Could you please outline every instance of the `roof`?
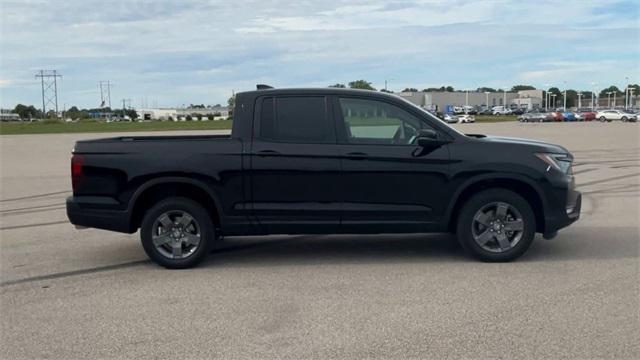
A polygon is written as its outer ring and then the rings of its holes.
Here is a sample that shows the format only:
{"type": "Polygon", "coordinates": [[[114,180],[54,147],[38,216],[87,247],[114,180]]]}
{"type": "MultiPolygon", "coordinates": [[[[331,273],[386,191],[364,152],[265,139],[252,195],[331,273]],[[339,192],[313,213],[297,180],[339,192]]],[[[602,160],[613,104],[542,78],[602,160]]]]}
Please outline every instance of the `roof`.
{"type": "Polygon", "coordinates": [[[367,90],[346,88],[336,88],[329,87],[325,88],[286,88],[274,89],[276,88],[269,89],[255,90],[237,93],[240,94],[250,94],[255,96],[270,95],[306,95],[310,94],[323,95],[354,95],[376,97],[397,97],[397,95],[371,90],[367,90]]]}

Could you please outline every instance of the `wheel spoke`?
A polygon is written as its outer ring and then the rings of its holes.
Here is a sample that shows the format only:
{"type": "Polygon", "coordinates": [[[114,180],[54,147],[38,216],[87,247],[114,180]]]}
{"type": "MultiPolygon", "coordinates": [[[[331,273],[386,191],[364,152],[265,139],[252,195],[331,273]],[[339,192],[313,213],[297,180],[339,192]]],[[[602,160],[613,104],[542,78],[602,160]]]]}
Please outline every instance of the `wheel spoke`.
{"type": "Polygon", "coordinates": [[[474,220],[478,222],[486,227],[488,227],[491,219],[491,215],[488,215],[490,214],[483,212],[479,212],[481,213],[477,214],[474,220]]]}
{"type": "Polygon", "coordinates": [[[522,231],[524,227],[523,221],[520,219],[516,219],[518,220],[508,221],[504,223],[504,230],[507,231],[522,231]]]}
{"type": "Polygon", "coordinates": [[[193,219],[190,215],[185,213],[185,214],[178,219],[177,218],[178,223],[182,225],[185,229],[186,228],[190,225],[193,220],[193,219]]]}
{"type": "Polygon", "coordinates": [[[166,230],[168,230],[173,227],[174,224],[173,223],[169,218],[167,214],[163,214],[158,220],[166,230]]]}
{"type": "Polygon", "coordinates": [[[477,243],[481,246],[483,246],[494,237],[494,233],[489,230],[487,230],[481,234],[475,239],[477,243]]]}
{"type": "Polygon", "coordinates": [[[156,247],[161,246],[171,241],[171,238],[168,233],[164,233],[160,235],[158,235],[153,237],[153,243],[156,247]]]}
{"type": "Polygon", "coordinates": [[[501,220],[506,218],[507,211],[509,207],[509,205],[505,203],[498,203],[496,211],[496,217],[501,220]]]}
{"type": "Polygon", "coordinates": [[[180,258],[182,255],[182,244],[179,242],[172,244],[172,254],[174,258],[180,258]]]}
{"type": "Polygon", "coordinates": [[[186,240],[186,243],[190,245],[198,245],[200,241],[200,237],[199,235],[191,234],[186,234],[185,236],[186,240]]]}
{"type": "Polygon", "coordinates": [[[511,245],[507,237],[504,233],[500,233],[495,235],[498,242],[500,249],[503,251],[509,250],[511,247],[511,245]]]}

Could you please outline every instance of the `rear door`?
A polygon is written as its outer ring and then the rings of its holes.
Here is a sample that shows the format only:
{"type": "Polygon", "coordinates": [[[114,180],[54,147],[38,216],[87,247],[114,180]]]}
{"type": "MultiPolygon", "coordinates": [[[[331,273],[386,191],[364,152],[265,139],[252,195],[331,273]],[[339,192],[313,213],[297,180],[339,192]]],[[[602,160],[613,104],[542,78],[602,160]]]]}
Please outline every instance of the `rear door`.
{"type": "Polygon", "coordinates": [[[415,142],[419,130],[426,129],[436,130],[423,119],[396,104],[372,98],[341,97],[334,99],[334,107],[342,167],[342,191],[343,203],[342,230],[348,232],[412,232],[429,230],[440,221],[448,201],[444,198],[449,166],[449,154],[447,146],[426,150],[417,146],[415,142]]]}
{"type": "Polygon", "coordinates": [[[336,232],[339,223],[340,190],[340,164],[336,141],[335,124],[330,114],[331,105],[326,96],[292,96],[287,95],[257,98],[254,133],[250,154],[251,162],[251,207],[260,224],[270,233],[317,233],[336,232]]]}

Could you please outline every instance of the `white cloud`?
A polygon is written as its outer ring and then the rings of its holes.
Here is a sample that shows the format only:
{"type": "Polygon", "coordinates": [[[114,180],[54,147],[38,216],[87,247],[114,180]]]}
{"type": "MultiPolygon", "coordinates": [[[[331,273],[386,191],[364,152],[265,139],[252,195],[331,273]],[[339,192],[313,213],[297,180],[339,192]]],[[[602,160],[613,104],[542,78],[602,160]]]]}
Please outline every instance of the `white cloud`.
{"type": "Polygon", "coordinates": [[[108,79],[115,83],[114,97],[157,97],[159,104],[223,102],[230,91],[251,88],[259,81],[281,86],[301,86],[329,84],[363,78],[378,84],[392,78],[392,88],[419,87],[423,84],[474,88],[482,85],[495,86],[528,81],[541,83],[560,78],[576,88],[592,81],[618,81],[636,69],[640,51],[632,45],[639,42],[637,18],[615,9],[615,2],[585,2],[576,0],[524,2],[515,0],[477,1],[451,0],[363,1],[280,1],[258,0],[251,1],[87,0],[0,0],[2,16],[0,43],[2,66],[0,78],[12,80],[3,84],[2,107],[19,102],[38,102],[39,90],[33,78],[34,69],[56,68],[65,76],[61,94],[67,103],[95,103],[96,81],[108,79]]]}

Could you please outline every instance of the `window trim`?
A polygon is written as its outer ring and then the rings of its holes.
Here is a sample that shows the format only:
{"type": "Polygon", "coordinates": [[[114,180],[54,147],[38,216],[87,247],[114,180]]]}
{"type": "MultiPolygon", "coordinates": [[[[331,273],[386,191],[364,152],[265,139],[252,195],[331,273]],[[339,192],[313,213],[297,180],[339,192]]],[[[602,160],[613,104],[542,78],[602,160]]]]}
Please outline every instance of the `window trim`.
{"type": "Polygon", "coordinates": [[[254,123],[252,137],[252,141],[257,141],[273,143],[292,144],[337,145],[337,135],[335,123],[333,116],[333,104],[329,95],[325,94],[315,94],[311,95],[307,94],[284,94],[280,95],[277,94],[273,95],[266,95],[257,97],[256,100],[254,114],[254,123]],[[273,110],[274,108],[274,120],[277,121],[277,98],[294,98],[297,97],[302,97],[307,98],[311,97],[316,98],[321,98],[324,100],[325,114],[325,119],[329,128],[329,133],[332,133],[332,141],[326,141],[322,142],[314,141],[288,140],[264,138],[261,134],[262,126],[261,112],[263,104],[266,99],[271,98],[274,103],[273,110]]]}
{"type": "Polygon", "coordinates": [[[357,143],[349,142],[347,136],[345,129],[345,122],[340,103],[340,98],[373,101],[385,103],[385,104],[397,107],[413,116],[424,125],[442,135],[443,131],[426,120],[421,116],[410,109],[393,102],[378,98],[353,95],[334,95],[332,100],[333,108],[333,116],[335,120],[335,127],[337,138],[337,143],[341,145],[362,146],[371,146],[414,147],[419,146],[416,144],[403,144],[381,143],[357,143]]]}

